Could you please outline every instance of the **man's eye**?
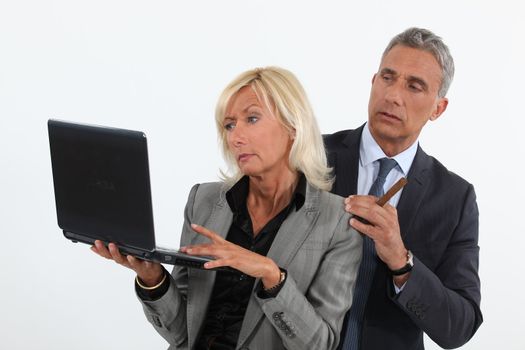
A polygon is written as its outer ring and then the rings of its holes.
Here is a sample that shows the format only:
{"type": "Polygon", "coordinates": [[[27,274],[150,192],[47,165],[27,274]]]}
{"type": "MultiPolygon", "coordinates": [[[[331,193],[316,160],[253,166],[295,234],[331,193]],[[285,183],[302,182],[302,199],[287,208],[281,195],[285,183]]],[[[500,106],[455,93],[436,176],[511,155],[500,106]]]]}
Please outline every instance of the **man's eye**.
{"type": "Polygon", "coordinates": [[[392,76],[388,74],[384,74],[386,75],[382,75],[382,79],[385,81],[390,81],[392,80],[392,76]]]}
{"type": "Polygon", "coordinates": [[[418,84],[409,84],[409,89],[413,91],[419,92],[423,90],[421,86],[418,84]]]}

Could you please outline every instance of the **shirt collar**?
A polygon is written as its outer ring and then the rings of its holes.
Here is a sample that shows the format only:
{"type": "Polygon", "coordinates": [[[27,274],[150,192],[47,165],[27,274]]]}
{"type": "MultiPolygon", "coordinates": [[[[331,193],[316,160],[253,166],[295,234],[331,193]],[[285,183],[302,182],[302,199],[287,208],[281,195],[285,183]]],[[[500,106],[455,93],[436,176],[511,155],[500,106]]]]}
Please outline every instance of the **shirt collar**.
{"type": "MultiPolygon", "coordinates": [[[[231,189],[226,192],[226,198],[229,205],[233,213],[239,213],[245,206],[248,193],[249,189],[249,176],[243,176],[238,182],[233,185],[231,189]]],[[[294,204],[296,209],[299,210],[303,205],[305,201],[306,189],[306,178],[303,173],[299,173],[299,180],[289,205],[294,204]]]]}
{"type": "MultiPolygon", "coordinates": [[[[370,131],[367,123],[363,129],[360,146],[360,160],[361,166],[365,167],[379,159],[387,157],[381,148],[374,139],[370,131]]],[[[407,176],[416,154],[418,146],[418,138],[417,140],[407,149],[391,158],[396,160],[401,171],[403,172],[404,176],[407,176]]]]}

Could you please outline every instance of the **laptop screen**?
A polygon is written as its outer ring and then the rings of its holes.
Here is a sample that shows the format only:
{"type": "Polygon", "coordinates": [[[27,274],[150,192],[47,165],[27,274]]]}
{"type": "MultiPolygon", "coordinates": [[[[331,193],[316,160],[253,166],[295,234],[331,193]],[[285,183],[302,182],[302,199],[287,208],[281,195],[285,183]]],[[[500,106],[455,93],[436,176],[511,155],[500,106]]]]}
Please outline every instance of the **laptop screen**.
{"type": "Polygon", "coordinates": [[[48,123],[58,224],[64,231],[68,231],[91,238],[147,250],[153,250],[155,246],[146,136],[142,132],[78,124],[49,119],[48,123]]]}

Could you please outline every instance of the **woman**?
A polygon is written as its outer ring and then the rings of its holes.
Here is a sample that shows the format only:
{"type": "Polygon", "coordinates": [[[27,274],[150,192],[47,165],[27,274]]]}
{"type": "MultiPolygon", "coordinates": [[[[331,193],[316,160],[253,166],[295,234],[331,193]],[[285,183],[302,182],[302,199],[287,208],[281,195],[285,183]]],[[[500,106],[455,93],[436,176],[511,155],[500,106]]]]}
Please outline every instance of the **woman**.
{"type": "Polygon", "coordinates": [[[222,268],[215,272],[175,266],[171,275],[159,264],[120,255],[115,245],[110,244],[108,249],[99,241],[92,249],[98,254],[130,268],[137,273],[136,290],[147,317],[154,327],[169,343],[171,349],[336,349],[345,313],[351,305],[354,284],[361,255],[361,239],[357,232],[349,227],[341,198],[327,192],[331,185],[322,139],[310,106],[301,85],[291,73],[281,68],[270,67],[245,72],[228,85],[220,97],[216,111],[216,122],[225,157],[230,169],[223,182],[195,185],[191,190],[185,210],[185,219],[181,240],[182,251],[194,255],[211,256],[216,259],[205,264],[206,269],[222,268]]]}

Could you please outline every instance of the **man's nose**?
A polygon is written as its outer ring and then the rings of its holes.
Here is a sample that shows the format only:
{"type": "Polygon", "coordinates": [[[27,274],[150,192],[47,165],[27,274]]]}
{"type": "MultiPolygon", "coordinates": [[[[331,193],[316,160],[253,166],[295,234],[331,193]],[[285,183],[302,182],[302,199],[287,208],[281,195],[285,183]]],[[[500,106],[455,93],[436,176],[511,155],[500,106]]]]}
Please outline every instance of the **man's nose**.
{"type": "Polygon", "coordinates": [[[401,80],[395,82],[386,88],[386,91],[385,98],[388,102],[399,106],[402,105],[402,94],[403,84],[401,80]]]}

